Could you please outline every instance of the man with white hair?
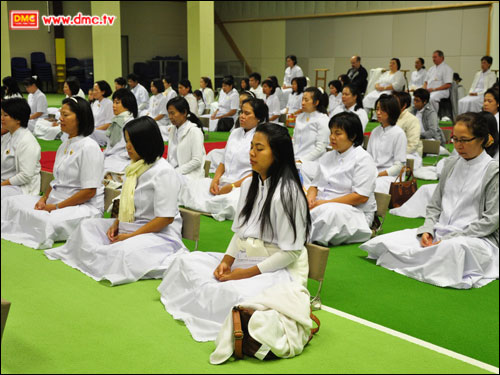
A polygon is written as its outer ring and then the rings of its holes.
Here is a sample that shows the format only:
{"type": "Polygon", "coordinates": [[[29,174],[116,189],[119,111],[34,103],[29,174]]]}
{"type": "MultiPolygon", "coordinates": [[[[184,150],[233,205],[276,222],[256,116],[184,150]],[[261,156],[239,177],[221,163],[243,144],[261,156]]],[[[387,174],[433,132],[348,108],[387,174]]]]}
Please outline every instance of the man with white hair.
{"type": "Polygon", "coordinates": [[[449,97],[449,88],[451,87],[453,79],[453,70],[444,61],[444,53],[440,50],[433,51],[432,60],[435,65],[428,70],[423,87],[425,89],[430,93],[430,98],[429,102],[437,113],[439,109],[439,103],[441,100],[449,97]]]}

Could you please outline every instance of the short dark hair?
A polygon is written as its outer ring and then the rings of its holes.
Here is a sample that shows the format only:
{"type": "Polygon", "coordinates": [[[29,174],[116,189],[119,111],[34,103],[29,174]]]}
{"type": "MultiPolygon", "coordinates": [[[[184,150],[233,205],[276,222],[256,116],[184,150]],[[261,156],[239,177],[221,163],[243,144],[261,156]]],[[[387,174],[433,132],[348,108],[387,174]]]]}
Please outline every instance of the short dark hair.
{"type": "Polygon", "coordinates": [[[164,80],[169,84],[171,85],[173,82],[173,81],[170,75],[165,75],[163,76],[162,77],[162,81],[164,80]]]}
{"type": "Polygon", "coordinates": [[[341,82],[342,82],[343,86],[344,87],[350,84],[351,82],[351,80],[347,74],[342,74],[338,77],[341,82]]]}
{"type": "MultiPolygon", "coordinates": [[[[472,133],[474,137],[482,139],[482,147],[485,148],[489,138],[489,132],[488,121],[486,116],[479,113],[472,112],[468,112],[457,116],[454,122],[454,126],[460,122],[464,124],[472,133]]],[[[495,129],[496,127],[496,118],[495,120],[495,129]]],[[[490,114],[493,118],[494,120],[494,116],[490,114]]]]}
{"type": "Polygon", "coordinates": [[[444,55],[443,51],[439,50],[436,50],[432,53],[436,53],[439,55],[437,56],[444,57],[444,55]]]}
{"type": "Polygon", "coordinates": [[[410,94],[405,91],[394,91],[393,90],[392,95],[395,96],[398,101],[400,105],[401,110],[403,110],[403,107],[408,108],[411,106],[411,98],[410,94]]]}
{"type": "Polygon", "coordinates": [[[391,60],[395,61],[397,65],[397,69],[400,70],[401,66],[401,62],[400,62],[399,58],[394,58],[394,56],[391,60]]]}
{"type": "Polygon", "coordinates": [[[10,95],[18,93],[20,94],[20,90],[17,82],[14,78],[10,76],[7,76],[2,79],[3,84],[6,88],[6,94],[10,95]]]}
{"type": "Polygon", "coordinates": [[[165,90],[164,85],[161,79],[155,79],[150,82],[154,85],[153,86],[158,90],[158,93],[162,93],[165,90]]]}
{"type": "Polygon", "coordinates": [[[399,104],[397,100],[394,96],[386,94],[382,94],[377,100],[375,104],[375,109],[377,105],[380,102],[380,107],[382,111],[386,112],[388,114],[389,120],[390,125],[395,125],[399,117],[401,112],[399,104]]]}
{"type": "Polygon", "coordinates": [[[240,82],[240,88],[242,91],[249,90],[249,79],[247,78],[242,78],[240,82]],[[245,81],[246,87],[244,90],[241,86],[241,82],[242,82],[245,81]]]}
{"type": "Polygon", "coordinates": [[[291,82],[295,81],[297,84],[297,90],[296,92],[292,92],[292,94],[294,94],[298,95],[304,92],[304,90],[307,85],[307,81],[305,77],[294,77],[291,82]]]}
{"type": "Polygon", "coordinates": [[[421,64],[422,64],[422,68],[426,69],[425,68],[425,66],[424,63],[425,65],[425,60],[421,57],[416,58],[419,60],[420,60],[421,64]]]}
{"type": "Polygon", "coordinates": [[[15,98],[7,99],[1,101],[1,109],[11,117],[16,120],[20,120],[20,126],[27,129],[29,119],[31,112],[30,107],[25,98],[15,98]]]}
{"type": "Polygon", "coordinates": [[[280,87],[278,80],[276,76],[272,75],[271,77],[270,75],[267,79],[271,80],[273,83],[273,84],[275,87],[276,88],[280,87]]]}
{"type": "Polygon", "coordinates": [[[428,103],[430,98],[430,94],[426,89],[420,88],[416,90],[415,89],[413,97],[417,97],[425,103],[428,103]]]}
{"type": "Polygon", "coordinates": [[[195,90],[193,93],[196,98],[198,98],[199,101],[200,99],[204,102],[203,98],[203,94],[202,94],[201,90],[195,90]]]}
{"type": "Polygon", "coordinates": [[[347,133],[348,139],[352,141],[355,146],[359,146],[363,144],[364,139],[363,128],[361,122],[359,118],[355,113],[349,112],[341,112],[332,117],[329,122],[329,126],[330,130],[337,128],[342,129],[347,133]]]}
{"type": "Polygon", "coordinates": [[[330,86],[334,86],[338,93],[341,93],[342,91],[342,82],[339,80],[333,80],[328,83],[329,88],[330,86]]]}
{"type": "Polygon", "coordinates": [[[266,85],[271,88],[271,95],[273,95],[274,94],[276,90],[276,86],[274,84],[272,80],[267,79],[262,82],[262,85],[266,85]]]}
{"type": "Polygon", "coordinates": [[[120,88],[122,89],[119,89],[113,93],[112,98],[114,100],[116,99],[121,101],[122,106],[130,112],[131,112],[135,119],[138,115],[138,107],[136,98],[134,94],[129,90],[125,88],[120,88]]]}
{"type": "Polygon", "coordinates": [[[74,76],[70,76],[69,78],[68,76],[65,82],[66,82],[69,88],[71,95],[69,96],[72,96],[77,95],[80,89],[80,84],[79,80],[75,77],[74,76]]]}
{"type": "Polygon", "coordinates": [[[318,102],[316,106],[316,110],[321,113],[327,114],[327,108],[329,100],[327,94],[321,92],[318,88],[314,87],[309,87],[304,90],[304,94],[305,93],[307,92],[312,94],[313,103],[318,102]]]}
{"type": "Polygon", "coordinates": [[[357,55],[356,54],[355,59],[356,61],[360,62],[361,61],[361,57],[357,55]]]}
{"type": "Polygon", "coordinates": [[[93,133],[94,129],[94,117],[89,103],[84,99],[80,97],[76,96],[66,98],[62,101],[62,105],[67,104],[72,112],[76,115],[78,123],[78,135],[88,136],[93,133]]]}
{"type": "Polygon", "coordinates": [[[39,88],[40,86],[40,82],[38,78],[38,76],[34,75],[35,76],[28,77],[23,80],[23,85],[26,87],[30,86],[34,84],[39,88]]]}
{"type": "Polygon", "coordinates": [[[183,79],[179,81],[178,85],[181,85],[189,89],[188,93],[192,93],[192,87],[191,82],[187,79],[183,79]]]}
{"type": "Polygon", "coordinates": [[[285,58],[287,59],[290,58],[293,62],[295,66],[297,63],[297,57],[294,55],[289,55],[285,58]]]}
{"type": "Polygon", "coordinates": [[[210,78],[208,77],[201,77],[201,78],[204,82],[208,88],[213,89],[212,82],[210,78]]]}
{"type": "Polygon", "coordinates": [[[131,73],[127,75],[127,80],[129,80],[129,79],[135,82],[138,82],[139,81],[139,77],[135,74],[133,73],[131,73]]]}
{"type": "Polygon", "coordinates": [[[262,99],[258,99],[254,97],[249,97],[251,98],[246,99],[242,102],[242,106],[248,103],[252,108],[255,116],[259,121],[259,123],[267,123],[269,120],[269,111],[268,107],[262,99]]]}
{"type": "Polygon", "coordinates": [[[123,134],[126,130],[130,140],[135,150],[144,161],[148,164],[154,163],[158,157],[162,157],[165,149],[162,136],[159,128],[155,120],[148,116],[143,116],[130,121],[123,127],[123,134]]]}
{"type": "Polygon", "coordinates": [[[490,56],[486,56],[488,55],[484,56],[481,59],[482,62],[483,60],[487,62],[490,65],[492,65],[493,61],[493,58],[490,56]]]}
{"type": "Polygon", "coordinates": [[[127,83],[126,79],[122,77],[118,77],[116,78],[115,78],[114,82],[121,86],[122,86],[126,87],[127,83]]]}
{"type": "Polygon", "coordinates": [[[261,77],[260,73],[256,72],[254,72],[249,75],[249,78],[253,78],[259,82],[260,83],[261,81],[261,77]]]}
{"type": "Polygon", "coordinates": [[[225,79],[224,77],[221,84],[224,85],[228,85],[234,88],[234,79],[233,79],[229,77],[225,77],[225,79]]]}
{"type": "Polygon", "coordinates": [[[112,91],[110,86],[105,80],[101,80],[94,83],[97,84],[100,90],[104,92],[103,96],[105,97],[109,97],[112,93],[112,91]]]}

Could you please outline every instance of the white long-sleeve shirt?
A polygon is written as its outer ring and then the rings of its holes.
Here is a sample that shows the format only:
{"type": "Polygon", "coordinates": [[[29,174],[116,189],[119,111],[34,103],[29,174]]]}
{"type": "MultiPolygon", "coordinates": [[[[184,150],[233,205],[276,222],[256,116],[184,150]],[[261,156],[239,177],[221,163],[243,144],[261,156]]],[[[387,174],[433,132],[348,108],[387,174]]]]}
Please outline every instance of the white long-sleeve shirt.
{"type": "Polygon", "coordinates": [[[269,119],[273,116],[277,116],[279,117],[274,120],[270,122],[277,123],[279,122],[280,108],[280,103],[279,99],[275,93],[265,98],[265,102],[268,107],[269,111],[269,119]]]}
{"type": "Polygon", "coordinates": [[[411,74],[409,86],[410,91],[411,90],[415,90],[419,88],[423,87],[427,73],[427,69],[422,68],[421,69],[417,71],[413,71],[411,74]]]}
{"type": "Polygon", "coordinates": [[[302,70],[299,65],[294,65],[292,68],[288,67],[285,70],[283,81],[284,85],[289,86],[291,86],[291,81],[292,83],[293,78],[299,77],[303,77],[304,75],[302,70]]]}
{"type": "Polygon", "coordinates": [[[256,128],[246,131],[241,127],[232,131],[229,137],[225,148],[223,161],[225,169],[223,177],[224,181],[231,182],[239,180],[250,173],[252,170],[249,157],[250,145],[254,135],[256,128]]]}
{"type": "Polygon", "coordinates": [[[432,66],[428,71],[425,80],[427,83],[427,88],[436,88],[449,83],[450,85],[453,81],[453,70],[443,61],[441,64],[432,66]]]}
{"type": "Polygon", "coordinates": [[[4,181],[8,179],[11,185],[19,186],[25,195],[38,195],[40,192],[40,171],[41,167],[40,163],[41,151],[40,145],[30,131],[26,128],[20,127],[13,134],[8,133],[1,137],[1,180],[4,181]]]}
{"type": "Polygon", "coordinates": [[[388,126],[384,128],[380,125],[372,131],[368,142],[367,151],[373,158],[377,167],[378,172],[387,171],[389,176],[397,176],[400,172],[401,169],[406,162],[406,154],[407,142],[405,133],[399,126],[388,126]]]}
{"type": "Polygon", "coordinates": [[[179,127],[173,126],[169,127],[169,140],[167,161],[183,175],[188,175],[195,178],[204,178],[204,161],[206,152],[203,145],[204,139],[202,131],[194,124],[189,121],[187,121],[179,127]]]}
{"type": "Polygon", "coordinates": [[[136,98],[139,112],[142,110],[148,109],[149,103],[149,95],[147,90],[139,82],[131,91],[134,95],[136,98]]]}
{"type": "Polygon", "coordinates": [[[337,114],[343,112],[351,112],[356,114],[360,120],[362,125],[363,131],[365,131],[366,126],[368,122],[368,117],[366,112],[363,108],[359,108],[355,110],[356,105],[351,106],[350,108],[346,108],[344,104],[342,102],[340,105],[336,107],[332,113],[330,114],[330,118],[331,118],[337,114]]]}
{"type": "Polygon", "coordinates": [[[46,118],[48,114],[48,106],[46,96],[41,90],[37,89],[38,90],[34,93],[30,94],[29,93],[27,101],[31,109],[31,111],[30,115],[32,115],[36,113],[40,112],[43,114],[38,118],[46,118]]]}
{"type": "Polygon", "coordinates": [[[308,113],[304,112],[297,116],[294,132],[293,142],[295,159],[303,161],[312,161],[317,159],[326,152],[326,148],[329,142],[330,131],[328,125],[329,117],[325,114],[315,111],[316,112],[308,113]]]}
{"type": "Polygon", "coordinates": [[[113,109],[113,105],[112,101],[108,98],[104,98],[100,101],[96,99],[92,104],[91,108],[93,113],[94,119],[94,125],[96,128],[105,124],[110,124],[114,116],[113,109]]]}

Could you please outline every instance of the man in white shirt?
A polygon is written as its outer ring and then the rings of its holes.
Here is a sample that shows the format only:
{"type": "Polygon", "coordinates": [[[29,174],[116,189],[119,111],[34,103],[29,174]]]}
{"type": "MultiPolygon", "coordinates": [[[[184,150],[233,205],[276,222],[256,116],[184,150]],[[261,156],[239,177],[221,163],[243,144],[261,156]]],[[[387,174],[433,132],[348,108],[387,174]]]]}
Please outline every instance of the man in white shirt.
{"type": "Polygon", "coordinates": [[[444,55],[442,51],[438,50],[433,52],[432,59],[435,65],[428,70],[423,87],[425,89],[430,93],[430,103],[438,114],[439,107],[439,103],[441,100],[449,97],[449,89],[451,86],[453,79],[453,70],[444,61],[444,55]]]}
{"type": "Polygon", "coordinates": [[[260,84],[261,80],[261,76],[258,72],[253,72],[249,77],[249,83],[251,87],[249,90],[255,94],[256,98],[265,100],[265,96],[263,92],[262,87],[260,84]]]}
{"type": "Polygon", "coordinates": [[[128,84],[132,93],[133,93],[136,98],[139,112],[143,110],[147,110],[149,106],[149,94],[147,90],[138,82],[138,77],[135,73],[130,73],[127,77],[128,84]]]}
{"type": "Polygon", "coordinates": [[[489,56],[483,56],[481,59],[481,70],[476,73],[468,95],[459,100],[459,106],[458,115],[467,112],[480,112],[482,108],[484,93],[491,87],[492,87],[496,80],[496,74],[490,70],[493,59],[489,56]]]}

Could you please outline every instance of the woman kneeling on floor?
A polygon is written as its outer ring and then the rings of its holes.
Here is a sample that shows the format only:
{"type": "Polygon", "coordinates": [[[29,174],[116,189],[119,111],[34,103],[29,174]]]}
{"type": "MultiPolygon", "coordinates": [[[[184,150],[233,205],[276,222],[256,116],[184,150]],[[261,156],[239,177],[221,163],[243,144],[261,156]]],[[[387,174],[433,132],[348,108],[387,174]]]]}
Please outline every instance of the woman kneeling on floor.
{"type": "Polygon", "coordinates": [[[443,169],[439,183],[427,207],[426,219],[423,226],[417,229],[409,229],[380,236],[372,239],[359,247],[368,252],[368,258],[377,259],[377,264],[418,280],[438,286],[465,289],[473,287],[481,287],[498,278],[499,274],[499,209],[498,204],[499,164],[486,153],[485,148],[489,140],[488,128],[482,124],[481,117],[478,113],[467,113],[457,117],[454,129],[454,142],[459,158],[449,158],[443,169]]]}
{"type": "Polygon", "coordinates": [[[361,122],[356,114],[349,112],[343,112],[332,117],[329,124],[331,134],[330,141],[333,151],[325,153],[320,159],[317,173],[307,194],[308,203],[311,210],[312,226],[311,241],[327,246],[328,244],[335,245],[343,243],[363,242],[369,239],[372,233],[370,228],[377,208],[374,193],[377,175],[377,168],[371,156],[363,148],[363,132],[361,122]]]}
{"type": "Polygon", "coordinates": [[[102,216],[104,203],[104,189],[102,184],[103,164],[103,155],[97,143],[88,136],[94,131],[94,120],[89,103],[80,97],[71,97],[63,100],[60,122],[62,131],[68,135],[68,139],[63,142],[57,151],[54,166],[54,179],[43,197],[29,196],[25,195],[6,198],[2,201],[1,216],[1,234],[2,238],[37,249],[51,248],[54,242],[66,240],[84,218],[102,216]]]}
{"type": "Polygon", "coordinates": [[[253,175],[249,157],[250,144],[258,124],[268,122],[268,109],[263,100],[252,98],[244,101],[242,105],[242,112],[240,116],[240,127],[231,132],[225,148],[223,161],[218,166],[213,179],[207,178],[199,180],[192,184],[185,184],[182,189],[180,203],[186,207],[211,213],[214,218],[221,221],[226,219],[233,220],[240,193],[240,187],[244,180],[253,175]]]}
{"type": "MultiPolygon", "coordinates": [[[[305,243],[308,236],[310,221],[306,198],[302,189],[294,160],[292,143],[287,129],[279,125],[267,123],[258,125],[251,144],[250,157],[253,173],[252,177],[243,182],[237,211],[232,229],[235,233],[225,253],[193,252],[177,256],[168,268],[158,289],[166,309],[173,317],[184,321],[196,341],[209,341],[215,339],[232,307],[278,284],[293,282],[301,288],[306,285],[308,273],[308,258],[305,243]]],[[[309,312],[309,302],[306,297],[306,312],[309,312]]]]}
{"type": "Polygon", "coordinates": [[[64,246],[45,251],[49,259],[60,259],[67,264],[79,270],[98,281],[106,278],[114,285],[127,283],[147,278],[159,278],[165,270],[167,264],[171,261],[170,256],[178,251],[184,251],[181,234],[182,222],[177,205],[180,182],[173,168],[162,157],[164,146],[160,131],[156,123],[152,118],[145,116],[131,121],[126,124],[123,131],[131,163],[125,170],[126,177],[122,191],[118,219],[90,219],[83,221],[64,246]]]}

